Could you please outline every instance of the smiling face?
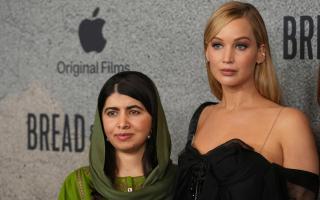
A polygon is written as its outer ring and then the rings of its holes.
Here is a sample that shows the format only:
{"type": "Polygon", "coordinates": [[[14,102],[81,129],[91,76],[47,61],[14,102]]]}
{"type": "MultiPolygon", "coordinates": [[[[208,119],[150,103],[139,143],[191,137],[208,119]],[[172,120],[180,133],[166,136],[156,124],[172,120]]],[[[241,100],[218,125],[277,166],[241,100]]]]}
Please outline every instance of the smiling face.
{"type": "Polygon", "coordinates": [[[150,134],[152,119],[151,115],[148,112],[143,104],[139,101],[126,95],[124,95],[117,93],[112,93],[106,100],[102,113],[102,119],[104,130],[109,142],[113,145],[116,151],[126,152],[127,153],[144,152],[148,135],[150,134]]]}
{"type": "Polygon", "coordinates": [[[223,27],[219,33],[212,39],[206,50],[206,57],[209,62],[210,71],[217,81],[224,87],[233,87],[242,86],[245,84],[252,84],[254,87],[254,72],[256,64],[264,61],[263,44],[258,49],[257,43],[251,26],[246,18],[240,18],[232,21],[223,27]]]}

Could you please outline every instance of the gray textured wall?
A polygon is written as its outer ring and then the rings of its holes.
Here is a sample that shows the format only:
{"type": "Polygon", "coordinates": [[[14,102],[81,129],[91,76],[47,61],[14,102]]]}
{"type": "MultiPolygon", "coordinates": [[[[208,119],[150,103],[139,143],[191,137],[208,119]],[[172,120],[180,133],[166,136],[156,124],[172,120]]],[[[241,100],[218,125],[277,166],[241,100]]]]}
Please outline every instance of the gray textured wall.
{"type": "MultiPolygon", "coordinates": [[[[65,176],[73,169],[87,164],[90,130],[96,105],[97,95],[103,83],[113,74],[110,70],[101,72],[101,67],[109,63],[132,70],[142,71],[151,77],[158,87],[167,117],[173,142],[172,157],[176,162],[178,153],[183,147],[186,139],[188,123],[194,109],[202,102],[214,99],[209,92],[202,52],[202,35],[205,24],[212,11],[225,1],[157,0],[108,0],[100,1],[70,0],[66,1],[58,0],[0,0],[0,18],[1,23],[0,36],[0,150],[0,199],[56,199],[61,184],[65,176]],[[108,42],[101,53],[86,53],[81,46],[78,34],[78,28],[81,21],[92,16],[96,7],[101,8],[96,17],[106,20],[101,32],[108,42]],[[64,63],[69,65],[98,64],[99,73],[60,73],[64,63]],[[74,138],[85,134],[85,139],[78,138],[77,144],[74,138]]],[[[268,28],[274,61],[282,87],[286,104],[302,109],[310,118],[313,130],[320,145],[320,107],[316,104],[317,76],[320,56],[320,4],[318,0],[304,1],[271,1],[251,1],[261,12],[268,28]],[[296,22],[297,54],[291,59],[284,59],[283,37],[284,33],[284,16],[292,16],[296,22]],[[308,58],[307,47],[301,48],[299,36],[309,34],[312,39],[311,47],[313,58],[308,58]],[[312,25],[308,25],[301,31],[301,16],[307,16],[312,25]],[[302,48],[306,51],[304,60],[299,52],[302,48]]]]}

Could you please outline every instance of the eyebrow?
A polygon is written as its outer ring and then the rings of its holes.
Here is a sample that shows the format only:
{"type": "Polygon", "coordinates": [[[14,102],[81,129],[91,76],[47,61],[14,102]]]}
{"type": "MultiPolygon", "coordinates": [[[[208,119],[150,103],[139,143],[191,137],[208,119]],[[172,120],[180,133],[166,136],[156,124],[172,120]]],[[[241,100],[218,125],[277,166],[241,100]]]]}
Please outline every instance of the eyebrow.
{"type": "MultiPolygon", "coordinates": [[[[130,110],[131,109],[136,108],[140,110],[146,110],[141,107],[137,105],[129,105],[131,106],[127,106],[126,109],[126,110],[130,110]]],[[[117,107],[106,107],[104,110],[104,111],[111,110],[121,110],[117,107]]]]}
{"type": "Polygon", "coordinates": [[[127,109],[138,108],[136,109],[145,110],[143,108],[137,105],[133,105],[131,106],[127,106],[127,109]]]}
{"type": "MultiPolygon", "coordinates": [[[[240,37],[237,38],[233,40],[235,41],[238,41],[244,39],[251,41],[252,40],[248,37],[244,36],[240,37]]],[[[213,39],[217,39],[223,41],[222,39],[218,37],[214,37],[213,39]]]]}

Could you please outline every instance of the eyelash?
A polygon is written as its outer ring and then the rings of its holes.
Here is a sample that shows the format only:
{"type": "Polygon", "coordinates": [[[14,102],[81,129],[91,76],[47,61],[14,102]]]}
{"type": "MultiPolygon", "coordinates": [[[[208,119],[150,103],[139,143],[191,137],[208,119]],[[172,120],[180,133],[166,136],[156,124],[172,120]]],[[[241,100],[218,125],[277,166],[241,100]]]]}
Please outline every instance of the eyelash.
{"type": "Polygon", "coordinates": [[[223,46],[219,43],[212,43],[212,47],[215,49],[219,49],[223,46]],[[218,48],[218,46],[219,46],[219,47],[218,48]]]}
{"type": "Polygon", "coordinates": [[[107,116],[111,117],[115,116],[116,112],[117,111],[109,111],[105,113],[107,114],[107,116]]]}
{"type": "Polygon", "coordinates": [[[128,113],[135,115],[141,114],[140,113],[140,111],[136,110],[132,110],[128,113]]]}
{"type": "MultiPolygon", "coordinates": [[[[235,47],[240,50],[244,50],[248,48],[248,45],[241,43],[237,44],[236,43],[235,47]]],[[[224,46],[220,43],[212,43],[212,48],[216,49],[220,49],[224,46]]]]}
{"type": "MultiPolygon", "coordinates": [[[[113,111],[110,111],[106,112],[107,116],[112,117],[113,117],[119,112],[115,111],[111,110],[113,111]]],[[[131,110],[130,109],[129,114],[135,115],[139,115],[141,112],[137,110],[131,110]]]]}
{"type": "Polygon", "coordinates": [[[243,50],[247,49],[248,45],[240,43],[241,44],[236,44],[236,46],[239,50],[243,50]]]}

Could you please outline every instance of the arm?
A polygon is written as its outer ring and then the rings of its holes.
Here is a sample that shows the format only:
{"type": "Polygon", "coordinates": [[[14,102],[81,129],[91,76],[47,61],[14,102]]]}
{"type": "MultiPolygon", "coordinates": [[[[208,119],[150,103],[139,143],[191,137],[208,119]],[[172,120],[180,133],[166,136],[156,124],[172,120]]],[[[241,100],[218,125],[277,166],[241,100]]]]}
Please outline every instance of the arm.
{"type": "Polygon", "coordinates": [[[309,126],[308,120],[304,114],[297,109],[289,108],[285,108],[282,113],[280,127],[280,141],[282,146],[283,152],[283,166],[287,168],[299,169],[317,174],[319,174],[319,163],[317,150],[315,142],[314,137],[309,126]]]}
{"type": "Polygon", "coordinates": [[[76,182],[76,176],[74,172],[72,172],[72,173],[68,175],[63,184],[61,188],[58,196],[58,200],[63,200],[80,198],[78,194],[78,188],[76,182]]]}
{"type": "Polygon", "coordinates": [[[74,171],[68,175],[63,184],[61,188],[58,196],[58,200],[81,199],[91,199],[91,191],[92,193],[91,186],[91,180],[88,167],[83,167],[74,171]]]}

